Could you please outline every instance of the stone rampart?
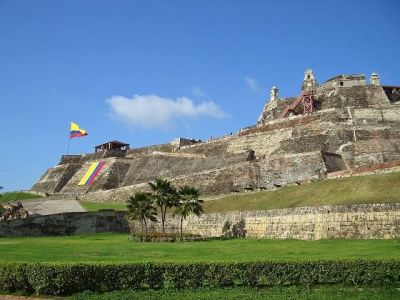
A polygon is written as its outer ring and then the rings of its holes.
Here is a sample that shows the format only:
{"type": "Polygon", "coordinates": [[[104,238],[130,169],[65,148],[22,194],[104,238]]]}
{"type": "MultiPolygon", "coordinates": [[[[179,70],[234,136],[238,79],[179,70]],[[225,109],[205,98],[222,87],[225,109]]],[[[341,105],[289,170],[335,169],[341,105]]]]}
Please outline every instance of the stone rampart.
{"type": "Polygon", "coordinates": [[[59,165],[49,169],[43,175],[33,186],[31,190],[40,192],[45,193],[56,193],[60,191],[63,187],[73,176],[80,168],[82,164],[72,163],[66,163],[68,164],[59,165]]]}
{"type": "Polygon", "coordinates": [[[112,211],[99,211],[97,212],[84,212],[64,213],[42,216],[31,216],[26,219],[13,220],[9,221],[0,221],[0,237],[19,236],[32,236],[55,235],[72,235],[107,232],[116,232],[120,233],[125,232],[129,232],[129,226],[126,220],[124,212],[112,211]]]}
{"type": "Polygon", "coordinates": [[[329,89],[317,90],[315,95],[316,99],[320,106],[320,109],[325,109],[336,108],[338,109],[347,107],[364,108],[376,105],[386,105],[391,104],[385,93],[382,87],[378,86],[370,86],[361,86],[339,87],[333,87],[329,89]]]}
{"type": "Polygon", "coordinates": [[[69,194],[72,193],[84,193],[96,190],[116,188],[121,184],[124,179],[127,172],[131,165],[131,159],[126,158],[112,157],[101,159],[105,164],[96,177],[96,178],[92,185],[88,186],[84,185],[80,186],[78,185],[80,181],[85,174],[88,170],[94,161],[88,161],[82,165],[82,166],[74,175],[62,189],[61,192],[69,194]]]}
{"type": "MultiPolygon", "coordinates": [[[[358,239],[389,239],[400,238],[400,203],[384,203],[376,204],[341,205],[314,207],[304,207],[262,211],[231,212],[214,214],[205,214],[199,217],[191,215],[183,222],[184,233],[198,234],[205,236],[226,236],[273,239],[289,239],[312,240],[341,238],[358,239]]],[[[167,217],[166,230],[170,232],[179,232],[180,221],[178,217],[167,217]]],[[[150,223],[150,231],[160,231],[160,223],[150,223]]],[[[141,227],[138,222],[131,222],[131,227],[139,232],[141,227]]]]}
{"type": "Polygon", "coordinates": [[[160,153],[154,153],[133,159],[122,185],[125,186],[148,182],[158,177],[172,178],[184,175],[197,173],[209,170],[216,170],[240,162],[245,162],[249,156],[249,151],[243,151],[240,153],[227,155],[224,157],[208,157],[185,153],[180,156],[178,152],[172,155],[167,155],[160,153]]]}
{"type": "Polygon", "coordinates": [[[177,150],[177,146],[170,143],[166,144],[155,145],[143,147],[131,149],[130,148],[127,152],[127,157],[139,157],[153,153],[154,151],[167,152],[174,152],[177,150]]]}
{"type": "MultiPolygon", "coordinates": [[[[179,186],[187,185],[194,186],[199,189],[202,194],[209,195],[222,194],[246,190],[263,189],[271,189],[277,186],[281,186],[306,180],[323,180],[326,176],[326,171],[321,152],[311,152],[298,155],[274,156],[264,159],[238,162],[234,164],[228,164],[224,167],[207,170],[195,173],[190,173],[173,177],[167,177],[174,185],[179,186]]],[[[135,192],[148,190],[147,180],[141,183],[128,185],[110,190],[99,190],[79,195],[80,200],[85,200],[101,202],[123,202],[128,200],[135,192]]]]}

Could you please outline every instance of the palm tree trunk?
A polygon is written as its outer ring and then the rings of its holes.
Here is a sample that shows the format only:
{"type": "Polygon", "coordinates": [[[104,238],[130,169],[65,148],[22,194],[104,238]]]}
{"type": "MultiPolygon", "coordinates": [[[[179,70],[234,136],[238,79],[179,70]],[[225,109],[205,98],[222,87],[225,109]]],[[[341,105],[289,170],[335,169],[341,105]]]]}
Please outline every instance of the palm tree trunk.
{"type": "MultiPolygon", "coordinates": [[[[165,226],[166,217],[167,207],[166,205],[164,209],[164,214],[163,218],[164,226],[165,226]]],[[[164,229],[164,234],[165,232],[165,227],[164,229]]]]}
{"type": "Polygon", "coordinates": [[[162,206],[164,205],[161,205],[161,215],[162,231],[163,235],[165,232],[165,209],[167,209],[162,206]]]}
{"type": "Polygon", "coordinates": [[[141,241],[143,241],[144,232],[143,219],[140,219],[141,225],[141,241]]]}
{"type": "Polygon", "coordinates": [[[145,234],[147,238],[147,223],[145,218],[144,217],[145,229],[145,234]]]}
{"type": "Polygon", "coordinates": [[[182,228],[183,220],[183,216],[181,217],[180,228],[180,239],[182,242],[183,238],[183,232],[182,228]]]}

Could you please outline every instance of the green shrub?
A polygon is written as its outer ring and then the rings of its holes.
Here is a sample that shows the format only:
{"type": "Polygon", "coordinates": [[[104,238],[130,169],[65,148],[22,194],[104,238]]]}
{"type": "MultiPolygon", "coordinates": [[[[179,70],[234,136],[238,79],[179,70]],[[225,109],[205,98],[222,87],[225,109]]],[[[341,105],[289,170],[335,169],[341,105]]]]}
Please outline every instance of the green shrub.
{"type": "MultiPolygon", "coordinates": [[[[141,235],[140,233],[136,234],[132,234],[128,237],[129,241],[138,242],[173,242],[180,241],[180,234],[178,233],[168,233],[156,232],[152,232],[145,235],[141,235]]],[[[185,241],[189,242],[196,241],[201,241],[208,240],[209,238],[194,234],[184,234],[182,237],[184,242],[185,241]]]]}
{"type": "Polygon", "coordinates": [[[162,263],[101,264],[61,264],[39,263],[0,263],[0,290],[21,291],[28,293],[33,292],[39,295],[69,295],[86,291],[105,292],[121,290],[200,288],[241,287],[256,287],[298,285],[333,284],[380,286],[400,284],[400,261],[335,261],[302,262],[257,262],[235,263],[190,263],[184,264],[162,263]]]}

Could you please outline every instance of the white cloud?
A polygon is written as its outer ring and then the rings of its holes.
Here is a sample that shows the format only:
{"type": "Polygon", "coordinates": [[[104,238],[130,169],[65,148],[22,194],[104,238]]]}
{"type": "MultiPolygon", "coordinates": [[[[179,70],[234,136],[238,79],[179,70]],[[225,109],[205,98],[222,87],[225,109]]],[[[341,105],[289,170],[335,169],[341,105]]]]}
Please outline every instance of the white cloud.
{"type": "Polygon", "coordinates": [[[256,79],[246,76],[245,79],[245,81],[247,85],[250,89],[251,91],[256,92],[260,92],[262,90],[256,79]]]}
{"type": "Polygon", "coordinates": [[[213,101],[202,102],[198,105],[194,104],[192,100],[186,97],[182,97],[175,99],[164,98],[156,95],[136,95],[131,98],[127,98],[122,96],[114,96],[106,100],[110,108],[112,117],[126,122],[130,124],[146,128],[163,128],[173,126],[175,121],[187,118],[197,118],[201,117],[214,118],[222,118],[227,116],[213,101]]]}

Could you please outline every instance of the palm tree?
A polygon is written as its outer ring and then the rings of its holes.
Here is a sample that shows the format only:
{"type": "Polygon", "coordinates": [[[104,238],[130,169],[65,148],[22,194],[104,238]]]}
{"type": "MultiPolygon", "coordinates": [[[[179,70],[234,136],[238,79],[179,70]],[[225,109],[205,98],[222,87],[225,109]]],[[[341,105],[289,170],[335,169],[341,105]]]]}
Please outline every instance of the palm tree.
{"type": "Polygon", "coordinates": [[[147,237],[147,219],[153,222],[157,222],[157,214],[156,209],[153,204],[152,197],[151,193],[138,192],[134,194],[136,195],[130,197],[128,201],[127,209],[128,209],[127,213],[129,220],[139,220],[141,224],[142,240],[145,233],[147,237]]]}
{"type": "Polygon", "coordinates": [[[158,178],[153,182],[148,183],[150,187],[153,192],[153,196],[156,203],[160,208],[161,222],[162,228],[162,232],[165,233],[165,224],[167,209],[176,206],[178,201],[178,194],[175,187],[171,183],[170,181],[158,178]]]}
{"type": "Polygon", "coordinates": [[[179,189],[179,205],[176,207],[175,214],[180,215],[180,236],[181,242],[183,238],[182,229],[183,219],[186,219],[192,212],[199,217],[203,212],[202,203],[205,201],[198,199],[200,195],[198,190],[196,188],[185,185],[179,189]]]}

